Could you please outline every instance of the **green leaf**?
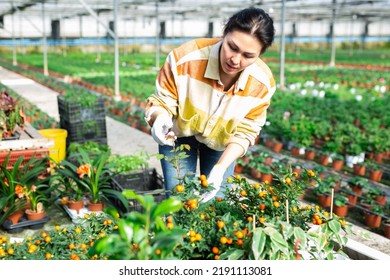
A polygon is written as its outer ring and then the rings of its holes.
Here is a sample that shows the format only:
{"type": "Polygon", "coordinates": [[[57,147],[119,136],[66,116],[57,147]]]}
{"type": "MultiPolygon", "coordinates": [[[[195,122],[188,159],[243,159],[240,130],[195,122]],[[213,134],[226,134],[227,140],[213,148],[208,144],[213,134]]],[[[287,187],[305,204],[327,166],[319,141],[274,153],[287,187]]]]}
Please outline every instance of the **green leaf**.
{"type": "Polygon", "coordinates": [[[223,254],[220,255],[220,260],[239,260],[243,259],[244,253],[245,253],[244,250],[231,248],[231,249],[226,250],[223,254]]]}
{"type": "Polygon", "coordinates": [[[171,198],[166,199],[161,202],[152,213],[152,217],[153,219],[159,216],[163,215],[167,215],[171,213],[171,212],[175,212],[181,209],[182,205],[182,202],[179,200],[171,197],[171,198]]]}
{"type": "Polygon", "coordinates": [[[335,220],[332,220],[328,222],[330,228],[333,232],[337,234],[340,231],[341,227],[340,223],[339,222],[335,220]]]}
{"type": "Polygon", "coordinates": [[[118,230],[120,237],[128,243],[130,243],[133,237],[133,228],[131,223],[129,222],[125,222],[127,221],[122,219],[118,221],[118,230]]]}
{"type": "Polygon", "coordinates": [[[252,251],[256,260],[260,259],[260,256],[263,252],[265,246],[266,240],[266,235],[263,229],[261,228],[256,228],[254,231],[254,233],[252,241],[252,251]]]}
{"type": "Polygon", "coordinates": [[[306,247],[307,239],[305,233],[302,229],[298,227],[294,227],[294,236],[296,240],[300,240],[300,246],[301,244],[302,248],[304,248],[306,247]]]}

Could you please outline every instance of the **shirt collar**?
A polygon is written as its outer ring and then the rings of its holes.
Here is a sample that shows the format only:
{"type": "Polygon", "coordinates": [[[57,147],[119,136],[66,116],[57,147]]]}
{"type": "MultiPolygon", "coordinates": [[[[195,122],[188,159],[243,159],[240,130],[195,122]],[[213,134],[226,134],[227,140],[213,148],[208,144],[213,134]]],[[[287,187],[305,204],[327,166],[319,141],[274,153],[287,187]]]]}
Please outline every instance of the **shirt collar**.
{"type": "Polygon", "coordinates": [[[222,44],[222,40],[212,46],[210,51],[209,58],[208,60],[204,77],[207,78],[215,80],[220,81],[219,68],[219,54],[220,48],[222,44]]]}

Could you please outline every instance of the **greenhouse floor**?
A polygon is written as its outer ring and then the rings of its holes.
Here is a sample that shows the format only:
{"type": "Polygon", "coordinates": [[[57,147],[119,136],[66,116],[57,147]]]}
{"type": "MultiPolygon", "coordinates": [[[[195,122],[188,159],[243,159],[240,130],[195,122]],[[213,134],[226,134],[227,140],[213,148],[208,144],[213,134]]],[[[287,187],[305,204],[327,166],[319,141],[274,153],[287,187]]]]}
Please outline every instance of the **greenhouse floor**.
{"type": "MultiPolygon", "coordinates": [[[[146,151],[151,155],[158,154],[157,145],[151,136],[127,125],[106,116],[107,138],[107,142],[111,149],[112,153],[117,154],[126,155],[133,154],[137,152],[146,151]]],[[[7,86],[23,97],[39,107],[43,111],[52,117],[59,121],[57,98],[58,93],[33,81],[1,67],[0,68],[0,82],[7,86]]],[[[371,232],[354,224],[352,229],[357,235],[348,235],[349,241],[346,250],[347,254],[353,259],[390,259],[390,240],[380,235],[371,232]]],[[[149,167],[154,168],[161,174],[161,168],[159,162],[155,156],[151,156],[149,163],[149,167]]]]}

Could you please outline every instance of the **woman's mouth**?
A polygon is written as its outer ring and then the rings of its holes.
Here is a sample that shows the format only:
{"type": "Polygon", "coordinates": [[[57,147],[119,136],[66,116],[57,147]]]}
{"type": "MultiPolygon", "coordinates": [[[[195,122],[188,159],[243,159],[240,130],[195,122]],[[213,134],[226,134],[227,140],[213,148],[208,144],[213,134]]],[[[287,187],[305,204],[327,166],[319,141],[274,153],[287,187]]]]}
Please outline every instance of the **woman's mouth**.
{"type": "Polygon", "coordinates": [[[237,69],[236,67],[232,66],[228,63],[226,63],[226,69],[231,72],[234,71],[238,70],[237,69]]]}

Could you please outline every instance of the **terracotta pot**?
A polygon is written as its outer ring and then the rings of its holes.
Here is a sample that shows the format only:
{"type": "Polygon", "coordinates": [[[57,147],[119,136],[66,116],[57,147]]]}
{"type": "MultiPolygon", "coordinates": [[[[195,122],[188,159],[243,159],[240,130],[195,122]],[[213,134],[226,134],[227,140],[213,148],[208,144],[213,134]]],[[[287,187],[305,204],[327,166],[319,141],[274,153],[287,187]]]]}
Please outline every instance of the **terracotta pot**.
{"type": "Polygon", "coordinates": [[[351,188],[353,192],[360,196],[361,196],[363,192],[363,188],[361,186],[355,185],[351,185],[351,188]]]}
{"type": "Polygon", "coordinates": [[[68,201],[67,205],[69,209],[75,210],[78,215],[79,213],[79,212],[84,206],[84,201],[82,200],[77,201],[71,200],[69,201],[68,201]]]}
{"type": "Polygon", "coordinates": [[[272,157],[268,157],[266,158],[265,159],[264,164],[268,166],[270,166],[272,164],[273,160],[273,158],[272,157]]]}
{"type": "Polygon", "coordinates": [[[382,196],[378,196],[374,197],[374,200],[377,202],[379,203],[377,204],[384,205],[386,204],[386,198],[388,198],[384,195],[382,196]]]}
{"type": "Polygon", "coordinates": [[[265,145],[269,148],[273,148],[274,144],[274,141],[272,139],[268,138],[265,140],[265,145]]]}
{"type": "Polygon", "coordinates": [[[353,170],[355,174],[360,176],[364,176],[366,171],[366,167],[362,165],[358,164],[354,164],[353,166],[353,170]]]}
{"type": "Polygon", "coordinates": [[[314,160],[315,158],[315,151],[313,150],[305,150],[305,159],[308,160],[314,160]]]}
{"type": "Polygon", "coordinates": [[[29,220],[40,220],[44,218],[45,216],[46,218],[46,212],[44,211],[38,213],[30,209],[26,209],[28,210],[25,210],[26,218],[29,220]]]}
{"type": "Polygon", "coordinates": [[[384,153],[375,153],[374,158],[376,162],[380,162],[380,163],[384,161],[384,153]]]}
{"type": "Polygon", "coordinates": [[[325,155],[321,155],[321,153],[318,157],[318,163],[322,165],[327,166],[329,162],[329,156],[325,155]]]}
{"type": "Polygon", "coordinates": [[[368,213],[365,213],[364,219],[365,223],[368,227],[377,228],[379,228],[381,224],[382,216],[377,215],[368,213]]]}
{"type": "Polygon", "coordinates": [[[384,235],[386,238],[390,239],[390,223],[383,223],[384,235]]]}
{"type": "Polygon", "coordinates": [[[342,170],[342,169],[344,165],[344,161],[342,160],[333,160],[332,163],[332,167],[333,169],[338,171],[342,170]]]}
{"type": "Polygon", "coordinates": [[[240,164],[236,164],[234,170],[235,173],[240,174],[243,172],[244,166],[240,164]]]}
{"type": "Polygon", "coordinates": [[[95,203],[89,202],[88,205],[88,210],[92,212],[99,212],[103,210],[104,206],[104,204],[102,203],[95,203]]]}
{"type": "Polygon", "coordinates": [[[318,198],[318,202],[320,206],[325,207],[330,207],[331,203],[331,196],[323,195],[319,195],[318,198]]]}
{"type": "Polygon", "coordinates": [[[266,182],[270,184],[271,183],[273,178],[272,174],[268,174],[262,173],[261,177],[260,181],[261,179],[261,182],[266,182]]]}
{"type": "Polygon", "coordinates": [[[335,205],[333,211],[335,214],[341,217],[346,217],[348,213],[348,205],[343,206],[339,206],[335,205]]]}
{"type": "Polygon", "coordinates": [[[17,210],[19,211],[16,211],[8,216],[7,216],[6,220],[12,221],[10,222],[13,224],[17,224],[22,216],[23,216],[23,211],[21,210],[17,210]]]}
{"type": "Polygon", "coordinates": [[[348,198],[349,203],[348,207],[351,208],[355,206],[357,202],[358,197],[354,195],[349,195],[348,198]]]}
{"type": "Polygon", "coordinates": [[[291,155],[296,157],[300,156],[300,148],[298,147],[292,147],[291,150],[291,155]]]}
{"type": "Polygon", "coordinates": [[[261,172],[256,169],[257,168],[252,167],[250,170],[251,177],[255,179],[260,179],[262,175],[261,172]]]}
{"type": "Polygon", "coordinates": [[[274,142],[272,149],[274,152],[279,153],[280,153],[283,147],[283,143],[279,142],[274,142]]]}
{"type": "Polygon", "coordinates": [[[370,180],[377,182],[381,181],[383,172],[380,170],[370,170],[369,175],[370,180]]]}

